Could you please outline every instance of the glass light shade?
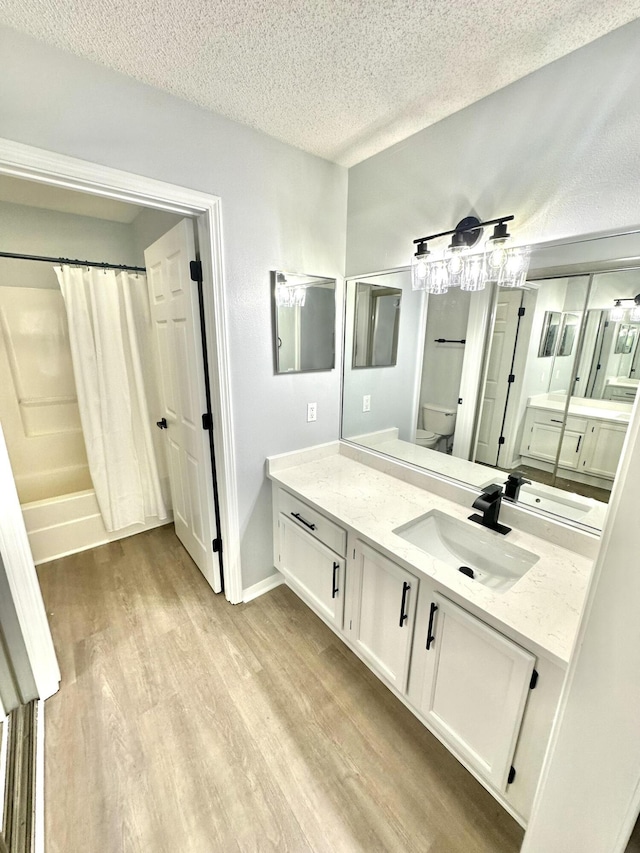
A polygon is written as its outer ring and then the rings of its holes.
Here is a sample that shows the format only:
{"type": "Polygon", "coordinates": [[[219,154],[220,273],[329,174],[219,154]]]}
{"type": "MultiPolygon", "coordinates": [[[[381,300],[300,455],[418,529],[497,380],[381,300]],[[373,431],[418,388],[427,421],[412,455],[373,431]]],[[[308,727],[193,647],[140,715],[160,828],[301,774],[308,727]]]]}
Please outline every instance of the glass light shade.
{"type": "Polygon", "coordinates": [[[465,263],[461,285],[463,291],[475,292],[483,290],[486,284],[485,267],[485,256],[482,252],[467,256],[465,263]]]}
{"type": "Polygon", "coordinates": [[[448,282],[448,288],[461,286],[465,265],[465,256],[463,251],[463,247],[450,247],[445,257],[445,262],[447,270],[448,282]]]}
{"type": "Polygon", "coordinates": [[[613,322],[620,322],[624,320],[626,313],[626,309],[622,305],[620,301],[618,300],[615,305],[610,311],[610,320],[613,322]]]}
{"type": "Polygon", "coordinates": [[[499,286],[514,288],[523,287],[526,281],[530,261],[531,247],[514,247],[506,249],[506,255],[498,282],[499,286]]]}
{"type": "Polygon", "coordinates": [[[300,286],[288,285],[283,277],[282,281],[279,280],[276,286],[276,303],[278,307],[303,307],[306,299],[306,286],[300,286]]]}
{"type": "Polygon", "coordinates": [[[640,323],[640,305],[636,303],[629,313],[629,321],[633,323],[640,323]]]}
{"type": "Polygon", "coordinates": [[[412,290],[424,290],[427,286],[430,265],[429,260],[430,256],[428,252],[420,254],[416,254],[412,256],[411,270],[412,280],[412,290]]]}
{"type": "Polygon", "coordinates": [[[429,266],[429,275],[426,289],[428,293],[435,295],[439,295],[447,293],[449,286],[449,278],[448,274],[447,263],[445,259],[433,260],[429,266]]]}
{"type": "Polygon", "coordinates": [[[500,278],[507,259],[507,248],[508,238],[501,238],[499,239],[490,239],[487,243],[485,249],[485,273],[487,282],[498,282],[500,278]]]}

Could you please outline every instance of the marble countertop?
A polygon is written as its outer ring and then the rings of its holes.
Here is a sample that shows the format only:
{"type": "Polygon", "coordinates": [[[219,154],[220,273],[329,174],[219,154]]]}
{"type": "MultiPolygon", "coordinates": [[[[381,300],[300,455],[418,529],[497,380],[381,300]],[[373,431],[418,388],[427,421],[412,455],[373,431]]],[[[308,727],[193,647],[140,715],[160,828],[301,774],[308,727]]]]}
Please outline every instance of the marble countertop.
{"type": "MultiPolygon", "coordinates": [[[[595,400],[573,397],[570,402],[568,415],[573,416],[579,416],[588,418],[612,421],[628,424],[630,419],[632,404],[623,402],[595,400]]],[[[555,412],[564,412],[567,399],[555,399],[555,394],[532,396],[528,401],[528,408],[542,409],[555,412]]]]}
{"type": "Polygon", "coordinates": [[[508,534],[507,541],[539,555],[539,560],[515,585],[503,592],[494,591],[454,571],[443,563],[395,534],[393,530],[435,508],[467,523],[470,508],[446,499],[341,454],[336,444],[268,459],[268,475],[273,481],[315,506],[330,518],[350,530],[408,569],[431,578],[441,590],[455,601],[534,651],[564,665],[568,662],[584,602],[592,564],[590,559],[517,529],[508,534]]]}

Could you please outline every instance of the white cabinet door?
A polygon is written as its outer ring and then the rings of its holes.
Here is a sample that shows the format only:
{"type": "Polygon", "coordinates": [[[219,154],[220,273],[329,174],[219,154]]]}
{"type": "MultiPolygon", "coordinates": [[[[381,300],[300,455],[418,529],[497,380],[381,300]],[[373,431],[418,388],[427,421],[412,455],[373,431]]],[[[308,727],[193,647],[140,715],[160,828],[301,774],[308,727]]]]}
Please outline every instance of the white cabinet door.
{"type": "Polygon", "coordinates": [[[581,468],[583,472],[613,479],[616,473],[627,429],[626,425],[609,423],[604,421],[591,421],[589,427],[583,457],[583,464],[581,468]]]}
{"type": "Polygon", "coordinates": [[[354,597],[350,620],[350,639],[372,667],[399,691],[404,692],[406,687],[418,588],[418,579],[410,573],[359,540],[355,549],[354,572],[352,589],[354,597]]]}
{"type": "MultiPolygon", "coordinates": [[[[529,437],[528,443],[523,452],[527,455],[553,463],[555,461],[562,428],[539,423],[533,423],[529,437]]],[[[559,465],[566,468],[577,469],[579,463],[581,446],[584,437],[582,433],[566,429],[563,436],[559,459],[559,465]]]]}
{"type": "Polygon", "coordinates": [[[345,560],[286,517],[281,514],[278,523],[279,552],[277,566],[292,587],[314,610],[339,629],[343,626],[344,602],[345,560]]]}
{"type": "Polygon", "coordinates": [[[437,593],[426,596],[421,596],[419,624],[415,639],[409,697],[427,722],[457,754],[500,791],[505,790],[528,693],[536,657],[437,593]]]}

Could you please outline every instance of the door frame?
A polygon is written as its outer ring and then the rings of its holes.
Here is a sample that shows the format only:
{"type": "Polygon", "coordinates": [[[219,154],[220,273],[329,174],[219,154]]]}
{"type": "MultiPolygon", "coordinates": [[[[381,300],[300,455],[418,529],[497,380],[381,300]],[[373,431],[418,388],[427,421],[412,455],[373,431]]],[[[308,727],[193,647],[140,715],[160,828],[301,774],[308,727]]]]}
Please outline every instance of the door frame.
{"type": "Polygon", "coordinates": [[[213,195],[0,138],[0,174],[127,202],[195,218],[203,277],[205,329],[209,345],[207,365],[210,377],[220,506],[221,536],[224,546],[225,574],[225,596],[230,603],[242,602],[242,587],[236,458],[231,403],[228,319],[224,287],[221,209],[221,199],[213,195]]]}

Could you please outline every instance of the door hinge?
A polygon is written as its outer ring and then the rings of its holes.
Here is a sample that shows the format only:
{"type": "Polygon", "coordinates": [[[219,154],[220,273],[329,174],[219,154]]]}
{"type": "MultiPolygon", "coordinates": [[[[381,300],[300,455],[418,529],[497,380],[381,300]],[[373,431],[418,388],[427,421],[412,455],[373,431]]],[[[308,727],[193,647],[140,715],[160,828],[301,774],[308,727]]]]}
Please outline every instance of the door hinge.
{"type": "Polygon", "coordinates": [[[534,668],[531,678],[529,688],[531,690],[535,689],[537,685],[539,676],[538,672],[534,668]]]}
{"type": "Polygon", "coordinates": [[[508,784],[512,784],[515,779],[516,775],[516,771],[514,767],[512,765],[510,768],[507,781],[508,784]]]}
{"type": "Polygon", "coordinates": [[[498,444],[501,446],[505,444],[506,440],[507,439],[503,436],[500,436],[499,440],[498,438],[498,444]]]}
{"type": "Polygon", "coordinates": [[[526,310],[524,306],[520,306],[518,309],[518,316],[521,317],[525,316],[525,310],[526,310]]]}
{"type": "Polygon", "coordinates": [[[201,261],[197,260],[190,262],[190,276],[192,281],[197,282],[202,282],[202,266],[201,261]]]}
{"type": "Polygon", "coordinates": [[[508,377],[508,384],[514,383],[516,378],[514,374],[510,374],[508,377]]]}
{"type": "Polygon", "coordinates": [[[212,413],[203,413],[202,416],[202,426],[203,430],[208,431],[213,429],[212,413]]]}
{"type": "Polygon", "coordinates": [[[222,540],[221,538],[217,538],[212,541],[212,546],[214,554],[215,553],[222,553],[222,540]]]}

